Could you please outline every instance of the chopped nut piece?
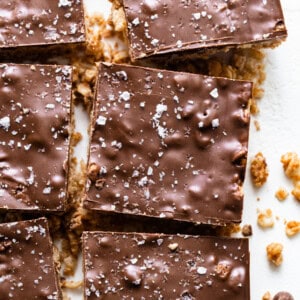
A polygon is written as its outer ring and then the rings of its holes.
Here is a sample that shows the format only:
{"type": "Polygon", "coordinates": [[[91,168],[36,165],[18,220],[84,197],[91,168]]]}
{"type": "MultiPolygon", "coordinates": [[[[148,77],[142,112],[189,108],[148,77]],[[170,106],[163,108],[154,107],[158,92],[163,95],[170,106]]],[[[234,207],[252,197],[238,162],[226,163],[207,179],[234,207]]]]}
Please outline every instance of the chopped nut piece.
{"type": "Polygon", "coordinates": [[[276,191],[275,195],[278,200],[282,201],[286,199],[288,197],[289,193],[284,188],[281,187],[276,191]]]}
{"type": "Polygon", "coordinates": [[[169,244],[168,247],[171,251],[175,251],[178,247],[178,243],[171,243],[173,244],[169,244]]]}
{"type": "Polygon", "coordinates": [[[252,236],[252,226],[249,224],[247,224],[242,227],[242,232],[243,236],[247,237],[248,236],[252,236]]]}
{"type": "Polygon", "coordinates": [[[262,300],[271,300],[271,295],[269,291],[267,292],[263,295],[262,300]]]}
{"type": "Polygon", "coordinates": [[[283,250],[283,245],[279,243],[271,243],[266,247],[267,255],[268,258],[270,262],[271,262],[276,266],[282,265],[281,264],[283,260],[282,252],[283,250]]]}
{"type": "Polygon", "coordinates": [[[257,219],[257,222],[260,227],[265,228],[273,227],[274,225],[274,219],[272,214],[272,210],[271,209],[267,209],[264,211],[259,211],[257,219]]]}
{"type": "Polygon", "coordinates": [[[265,183],[267,179],[269,174],[267,168],[267,164],[265,159],[262,153],[260,152],[258,153],[257,153],[251,163],[251,167],[250,169],[253,182],[256,187],[260,187],[265,183]]]}
{"type": "Polygon", "coordinates": [[[292,194],[299,202],[300,200],[300,159],[296,153],[292,152],[285,153],[287,154],[282,155],[281,160],[286,176],[289,178],[293,181],[294,189],[292,190],[292,194]]]}
{"type": "Polygon", "coordinates": [[[295,235],[300,232],[300,222],[296,221],[290,221],[286,223],[286,227],[285,229],[286,235],[290,237],[295,235]]]}

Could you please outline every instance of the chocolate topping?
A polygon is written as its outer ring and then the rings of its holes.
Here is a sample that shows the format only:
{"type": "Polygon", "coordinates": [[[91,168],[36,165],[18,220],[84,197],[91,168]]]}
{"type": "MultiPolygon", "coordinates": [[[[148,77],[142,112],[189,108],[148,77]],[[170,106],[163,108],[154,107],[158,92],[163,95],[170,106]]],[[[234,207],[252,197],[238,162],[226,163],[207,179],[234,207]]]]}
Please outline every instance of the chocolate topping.
{"type": "Polygon", "coordinates": [[[101,64],[93,121],[93,130],[90,149],[90,157],[88,170],[87,197],[85,207],[95,210],[164,218],[206,223],[240,222],[244,198],[241,187],[244,178],[248,139],[249,119],[247,108],[248,101],[251,96],[252,83],[203,76],[194,74],[174,72],[119,65],[101,64]]]}
{"type": "Polygon", "coordinates": [[[140,234],[134,233],[130,234],[93,232],[83,232],[83,251],[85,286],[85,299],[174,299],[189,300],[193,299],[236,300],[250,300],[249,283],[249,260],[248,239],[225,239],[214,237],[200,237],[152,234],[140,234]]]}
{"type": "Polygon", "coordinates": [[[85,34],[83,8],[81,0],[41,0],[37,1],[29,0],[10,0],[10,1],[0,1],[0,48],[11,48],[24,46],[41,45],[46,45],[76,43],[80,43],[85,41],[85,34]]]}
{"type": "Polygon", "coordinates": [[[273,42],[271,41],[283,39],[288,35],[285,27],[283,14],[279,0],[259,0],[239,1],[231,0],[225,1],[221,0],[207,1],[157,0],[153,1],[119,0],[123,4],[127,22],[128,36],[130,47],[130,53],[133,60],[153,55],[199,49],[229,46],[237,46],[247,44],[273,42]]]}
{"type": "Polygon", "coordinates": [[[67,165],[69,141],[68,130],[70,111],[71,89],[71,68],[67,66],[15,65],[0,65],[0,141],[0,210],[34,211],[64,211],[67,187],[67,165]]]}
{"type": "Polygon", "coordinates": [[[50,299],[57,300],[62,299],[54,265],[53,256],[52,244],[49,233],[47,220],[44,218],[34,220],[1,224],[0,225],[0,299],[50,299]]]}

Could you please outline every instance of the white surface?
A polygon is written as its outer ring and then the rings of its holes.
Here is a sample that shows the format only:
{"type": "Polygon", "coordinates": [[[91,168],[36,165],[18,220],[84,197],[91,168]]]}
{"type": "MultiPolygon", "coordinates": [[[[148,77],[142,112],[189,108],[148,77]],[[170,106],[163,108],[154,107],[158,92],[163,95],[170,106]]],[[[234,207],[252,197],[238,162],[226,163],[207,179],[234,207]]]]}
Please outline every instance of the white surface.
{"type": "Polygon", "coordinates": [[[268,51],[265,88],[265,95],[259,104],[260,112],[257,118],[261,126],[261,131],[256,131],[252,125],[250,137],[248,166],[250,159],[260,150],[266,158],[270,175],[265,185],[259,189],[255,189],[250,181],[248,168],[245,185],[244,216],[244,224],[251,224],[253,228],[253,235],[250,239],[251,263],[251,295],[253,300],[260,299],[265,292],[269,290],[272,295],[281,290],[289,291],[296,299],[300,299],[300,282],[299,278],[300,264],[300,235],[290,238],[286,236],[285,231],[284,220],[295,220],[300,221],[300,202],[296,201],[291,195],[283,202],[278,201],[274,195],[277,189],[281,186],[285,187],[290,193],[293,184],[285,177],[280,161],[281,155],[287,152],[294,151],[300,155],[300,47],[299,39],[300,35],[300,0],[282,0],[283,8],[289,35],[287,41],[277,48],[268,51]],[[279,242],[283,244],[283,264],[279,267],[274,267],[267,261],[265,247],[272,242],[279,242]],[[280,217],[275,223],[274,228],[263,230],[256,225],[257,215],[257,209],[271,208],[274,215],[280,217]],[[260,201],[256,201],[259,196],[260,201]]]}
{"type": "MultiPolygon", "coordinates": [[[[285,176],[280,161],[281,155],[292,150],[300,154],[300,42],[300,0],[282,0],[283,9],[289,34],[287,41],[279,47],[273,50],[269,50],[266,61],[267,67],[267,78],[265,84],[265,95],[259,104],[260,112],[258,116],[252,118],[249,146],[248,167],[250,160],[260,150],[266,158],[270,174],[267,182],[261,189],[255,189],[250,181],[248,169],[244,188],[245,192],[243,224],[251,224],[253,228],[253,235],[250,239],[251,263],[251,299],[260,300],[266,291],[270,291],[272,295],[283,289],[293,294],[295,300],[300,299],[300,281],[299,277],[300,265],[300,234],[292,238],[288,238],[285,233],[284,220],[300,220],[300,204],[290,195],[284,202],[279,202],[274,195],[277,190],[281,185],[291,192],[292,184],[285,176]],[[273,267],[268,261],[266,255],[266,246],[272,242],[279,242],[284,245],[283,256],[283,264],[279,267],[273,267]],[[280,217],[275,222],[275,226],[270,229],[263,230],[256,225],[258,207],[259,209],[271,208],[275,216],[280,217]],[[261,131],[256,131],[253,125],[255,118],[260,122],[261,131]],[[260,201],[256,201],[259,196],[260,201]]],[[[97,9],[107,12],[109,7],[106,1],[85,0],[90,11],[97,9]]],[[[81,295],[70,294],[72,300],[82,299],[81,295]]],[[[79,267],[77,278],[81,278],[81,271],[79,267]]]]}

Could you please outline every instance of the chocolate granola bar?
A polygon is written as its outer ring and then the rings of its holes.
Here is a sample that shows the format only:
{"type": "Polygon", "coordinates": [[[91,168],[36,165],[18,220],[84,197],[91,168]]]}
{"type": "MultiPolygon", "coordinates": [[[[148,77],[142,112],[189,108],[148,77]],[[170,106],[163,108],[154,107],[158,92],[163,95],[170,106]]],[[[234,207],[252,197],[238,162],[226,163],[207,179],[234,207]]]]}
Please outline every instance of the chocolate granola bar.
{"type": "Polygon", "coordinates": [[[0,1],[0,60],[6,57],[10,57],[15,63],[21,54],[26,59],[30,56],[38,57],[42,55],[49,56],[49,52],[54,50],[58,53],[65,50],[71,46],[85,43],[85,34],[83,4],[81,0],[57,0],[49,1],[45,0],[33,1],[10,0],[10,1],[0,1]]]}
{"type": "Polygon", "coordinates": [[[229,80],[222,78],[207,77],[200,75],[102,63],[100,69],[96,98],[92,123],[92,132],[89,159],[86,201],[83,202],[86,208],[97,211],[189,221],[198,223],[219,224],[241,221],[243,202],[242,184],[244,179],[248,140],[249,122],[249,114],[247,108],[252,86],[251,82],[229,80]]]}
{"type": "Polygon", "coordinates": [[[46,218],[42,218],[34,220],[0,224],[0,299],[45,299],[60,300],[62,297],[54,264],[52,244],[48,228],[48,224],[46,218]]]}
{"type": "MultiPolygon", "coordinates": [[[[129,46],[130,57],[133,61],[142,58],[165,54],[188,52],[190,53],[220,48],[256,45],[274,47],[287,37],[287,31],[285,27],[284,18],[279,0],[248,0],[238,1],[230,0],[200,1],[194,0],[190,1],[174,0],[139,1],[131,0],[115,0],[115,9],[123,9],[127,29],[126,36],[129,46]]],[[[125,21],[120,19],[120,23],[125,21]]]]}
{"type": "Polygon", "coordinates": [[[84,232],[83,237],[84,291],[86,300],[103,299],[173,299],[190,300],[194,299],[235,300],[250,300],[249,283],[249,252],[247,239],[229,239],[213,237],[201,237],[170,235],[152,234],[122,233],[84,232]]]}
{"type": "Polygon", "coordinates": [[[71,100],[71,67],[64,66],[29,65],[1,64],[0,69],[0,150],[1,155],[0,168],[0,211],[34,212],[64,212],[67,193],[67,184],[69,141],[69,124],[71,100]]]}

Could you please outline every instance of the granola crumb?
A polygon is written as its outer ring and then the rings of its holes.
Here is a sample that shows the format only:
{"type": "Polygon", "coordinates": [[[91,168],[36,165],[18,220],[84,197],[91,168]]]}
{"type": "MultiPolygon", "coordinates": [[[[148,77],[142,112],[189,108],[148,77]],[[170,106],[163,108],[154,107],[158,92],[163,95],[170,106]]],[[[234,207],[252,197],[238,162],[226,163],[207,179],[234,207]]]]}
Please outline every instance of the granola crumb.
{"type": "Polygon", "coordinates": [[[272,300],[270,292],[269,291],[267,292],[263,295],[262,300],[272,300]]]}
{"type": "Polygon", "coordinates": [[[280,266],[283,260],[283,256],[282,253],[283,249],[283,245],[282,244],[273,242],[274,243],[269,244],[266,248],[268,260],[274,264],[276,266],[280,266]]]}
{"type": "Polygon", "coordinates": [[[273,216],[272,211],[271,209],[267,209],[263,211],[258,211],[257,221],[258,225],[263,228],[270,228],[274,226],[274,220],[273,216]]]}
{"type": "Polygon", "coordinates": [[[288,191],[284,188],[280,187],[276,192],[275,194],[276,198],[280,201],[284,201],[288,196],[289,195],[288,191]]]}
{"type": "Polygon", "coordinates": [[[292,180],[294,187],[294,188],[291,193],[299,202],[300,200],[300,159],[296,153],[294,152],[289,152],[281,156],[281,162],[283,165],[284,170],[287,177],[292,180]]]}
{"type": "Polygon", "coordinates": [[[66,280],[62,280],[61,285],[64,288],[73,289],[77,289],[82,287],[83,286],[83,282],[82,280],[78,281],[74,281],[72,280],[68,281],[66,280]]]}
{"type": "Polygon", "coordinates": [[[286,224],[285,231],[287,236],[291,237],[297,234],[298,233],[300,233],[300,222],[296,221],[288,221],[286,224]]]}
{"type": "Polygon", "coordinates": [[[252,226],[249,224],[245,224],[242,228],[242,235],[246,237],[251,236],[252,236],[252,226]]]}
{"type": "Polygon", "coordinates": [[[261,128],[260,125],[259,121],[255,120],[254,123],[254,124],[256,131],[260,131],[261,128]]]}
{"type": "Polygon", "coordinates": [[[269,173],[268,174],[267,164],[265,158],[261,152],[258,152],[255,156],[251,162],[250,173],[251,171],[252,180],[255,186],[257,187],[261,187],[267,180],[269,173]]]}

